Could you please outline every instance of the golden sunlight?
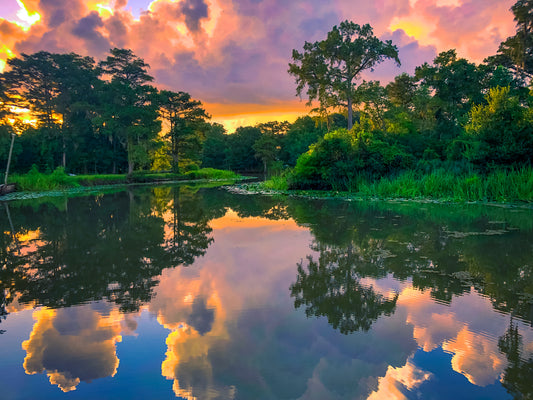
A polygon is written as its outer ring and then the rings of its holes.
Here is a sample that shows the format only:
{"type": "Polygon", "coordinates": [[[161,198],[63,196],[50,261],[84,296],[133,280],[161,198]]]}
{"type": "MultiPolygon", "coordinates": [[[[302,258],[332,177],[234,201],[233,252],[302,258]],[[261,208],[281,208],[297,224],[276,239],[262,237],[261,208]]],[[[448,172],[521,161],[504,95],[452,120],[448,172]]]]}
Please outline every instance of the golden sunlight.
{"type": "Polygon", "coordinates": [[[15,55],[10,48],[9,49],[6,45],[2,45],[0,48],[0,72],[1,74],[4,70],[6,65],[7,59],[14,57],[15,55]]]}
{"type": "Polygon", "coordinates": [[[41,17],[39,13],[35,12],[30,13],[27,9],[25,4],[20,0],[16,0],[20,8],[17,12],[16,15],[19,21],[12,21],[26,31],[30,29],[32,25],[40,21],[41,17]]]}
{"type": "Polygon", "coordinates": [[[422,45],[427,45],[434,44],[435,40],[431,36],[431,34],[434,30],[434,25],[424,17],[415,15],[411,15],[406,17],[394,17],[389,25],[389,29],[393,32],[397,30],[403,30],[407,35],[412,37],[418,41],[422,45]]]}

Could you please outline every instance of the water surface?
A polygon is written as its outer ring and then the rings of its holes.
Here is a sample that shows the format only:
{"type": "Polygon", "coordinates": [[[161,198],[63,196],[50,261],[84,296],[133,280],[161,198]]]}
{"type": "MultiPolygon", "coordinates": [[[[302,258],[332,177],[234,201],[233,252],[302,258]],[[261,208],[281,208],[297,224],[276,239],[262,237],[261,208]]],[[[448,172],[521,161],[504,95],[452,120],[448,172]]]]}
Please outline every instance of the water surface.
{"type": "Polygon", "coordinates": [[[0,377],[2,399],[184,398],[191,399],[518,399],[533,397],[533,210],[472,206],[292,199],[237,195],[218,188],[174,187],[137,188],[103,195],[0,203],[0,285],[1,342],[0,377]]]}

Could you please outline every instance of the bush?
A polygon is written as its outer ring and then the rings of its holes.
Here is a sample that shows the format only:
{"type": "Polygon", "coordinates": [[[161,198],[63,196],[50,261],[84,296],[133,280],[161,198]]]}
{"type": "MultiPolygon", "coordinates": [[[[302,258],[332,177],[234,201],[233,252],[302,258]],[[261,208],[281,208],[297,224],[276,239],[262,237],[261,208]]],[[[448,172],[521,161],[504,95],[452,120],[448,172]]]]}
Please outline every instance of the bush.
{"type": "Polygon", "coordinates": [[[485,170],[489,164],[498,165],[513,165],[533,162],[533,123],[530,110],[521,105],[518,98],[511,95],[509,87],[491,89],[486,98],[488,104],[474,106],[470,114],[470,122],[465,126],[467,143],[464,153],[469,160],[485,170]]]}
{"type": "Polygon", "coordinates": [[[289,189],[342,190],[356,190],[360,175],[375,177],[396,173],[410,166],[415,162],[412,155],[407,153],[402,147],[396,144],[391,144],[373,135],[363,132],[356,137],[353,131],[349,132],[342,129],[330,133],[313,145],[308,152],[299,157],[292,174],[288,180],[289,189]]]}
{"type": "Polygon", "coordinates": [[[16,183],[19,190],[26,191],[42,191],[78,187],[79,185],[75,178],[66,174],[63,167],[59,167],[49,174],[44,174],[39,172],[37,166],[33,165],[29,172],[25,175],[13,175],[11,180],[16,183]]]}

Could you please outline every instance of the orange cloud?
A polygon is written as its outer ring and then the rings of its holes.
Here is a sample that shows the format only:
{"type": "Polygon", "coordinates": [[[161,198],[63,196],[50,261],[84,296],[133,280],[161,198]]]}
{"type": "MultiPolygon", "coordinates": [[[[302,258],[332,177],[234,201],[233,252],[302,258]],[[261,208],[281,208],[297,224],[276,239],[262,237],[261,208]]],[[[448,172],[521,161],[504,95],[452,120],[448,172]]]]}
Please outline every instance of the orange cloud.
{"type": "Polygon", "coordinates": [[[24,368],[27,374],[46,373],[52,385],[56,385],[64,392],[75,390],[77,385],[82,382],[115,375],[119,364],[118,358],[116,354],[116,343],[121,341],[122,322],[126,318],[115,310],[105,316],[92,309],[90,305],[53,310],[44,308],[34,312],[33,316],[36,321],[29,339],[22,343],[22,347],[27,354],[24,360],[24,368]]]}
{"type": "Polygon", "coordinates": [[[479,321],[490,321],[490,324],[495,324],[494,318],[502,318],[498,313],[495,317],[489,300],[474,293],[454,300],[458,303],[467,302],[469,307],[464,304],[458,304],[449,306],[436,303],[432,300],[428,292],[419,292],[411,288],[403,291],[398,300],[398,307],[406,307],[408,316],[406,322],[413,325],[413,335],[420,347],[427,352],[439,347],[453,355],[451,365],[454,371],[462,374],[473,384],[480,386],[487,386],[497,381],[507,365],[505,357],[498,349],[497,339],[505,329],[505,325],[498,324],[498,330],[484,333],[479,326],[469,326],[479,321]],[[476,319],[469,316],[462,317],[461,314],[466,310],[476,315],[476,319]]]}
{"type": "Polygon", "coordinates": [[[294,255],[294,247],[288,243],[302,242],[298,247],[306,250],[309,238],[307,230],[296,226],[295,221],[275,221],[262,218],[238,219],[235,212],[229,210],[225,216],[211,222],[215,240],[205,258],[198,259],[193,267],[168,269],[163,272],[154,297],[149,306],[149,311],[156,315],[159,323],[171,331],[166,340],[167,349],[162,366],[162,375],[173,382],[173,389],[176,396],[191,399],[234,398],[235,387],[219,383],[219,372],[212,363],[212,354],[230,346],[234,339],[236,321],[241,311],[267,304],[282,273],[294,273],[284,263],[290,254],[294,255]],[[276,252],[265,254],[264,242],[287,243],[276,252]],[[249,267],[242,271],[243,263],[249,267]],[[259,289],[257,279],[262,281],[259,289]],[[240,292],[234,291],[237,286],[240,292]]]}
{"type": "Polygon", "coordinates": [[[421,45],[435,45],[440,51],[455,48],[461,56],[480,62],[487,56],[495,53],[500,42],[515,33],[515,25],[512,14],[509,10],[516,0],[410,0],[410,12],[406,15],[396,16],[392,18],[388,27],[391,30],[402,30],[408,35],[414,37],[421,45]]]}
{"type": "Polygon", "coordinates": [[[460,54],[479,61],[495,52],[500,41],[514,32],[514,23],[509,8],[515,0],[379,0],[372,2],[364,0],[337,0],[327,3],[320,0],[290,2],[275,0],[259,2],[252,0],[154,0],[138,18],[131,14],[125,0],[57,0],[50,2],[23,0],[16,21],[0,20],[0,37],[5,48],[0,50],[0,69],[9,55],[45,50],[53,52],[74,52],[103,59],[111,47],[130,48],[149,63],[157,84],[163,88],[186,91],[206,104],[215,121],[224,123],[231,131],[236,125],[283,119],[294,120],[297,115],[308,111],[303,104],[296,104],[294,79],[286,73],[293,49],[301,49],[304,42],[322,39],[332,26],[347,18],[361,24],[371,23],[377,35],[397,40],[403,31],[408,39],[399,44],[403,67],[389,66],[365,77],[385,81],[404,71],[412,73],[415,66],[431,60],[437,52],[456,47],[460,54]]]}
{"type": "Polygon", "coordinates": [[[504,371],[507,365],[507,361],[504,355],[499,351],[497,341],[469,331],[466,326],[457,336],[454,340],[444,343],[442,348],[446,351],[454,354],[452,360],[452,366],[455,371],[462,374],[473,384],[480,386],[486,386],[492,384],[497,381],[504,371]]]}
{"type": "Polygon", "coordinates": [[[395,368],[389,365],[386,375],[383,377],[379,378],[378,389],[369,396],[367,400],[376,400],[387,399],[404,400],[408,399],[402,391],[402,389],[406,389],[412,391],[417,388],[423,383],[431,379],[434,375],[417,368],[409,359],[403,367],[395,368]]]}

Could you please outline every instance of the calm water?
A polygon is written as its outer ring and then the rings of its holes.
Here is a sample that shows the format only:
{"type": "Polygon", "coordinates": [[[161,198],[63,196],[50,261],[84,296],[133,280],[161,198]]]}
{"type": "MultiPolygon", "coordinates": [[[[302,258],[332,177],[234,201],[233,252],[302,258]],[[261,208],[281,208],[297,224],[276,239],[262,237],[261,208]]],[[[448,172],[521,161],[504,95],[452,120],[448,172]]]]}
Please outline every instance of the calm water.
{"type": "Polygon", "coordinates": [[[0,345],[0,398],[5,399],[166,399],[533,399],[533,211],[490,207],[289,199],[236,195],[218,188],[151,187],[94,196],[0,203],[0,345]]]}

